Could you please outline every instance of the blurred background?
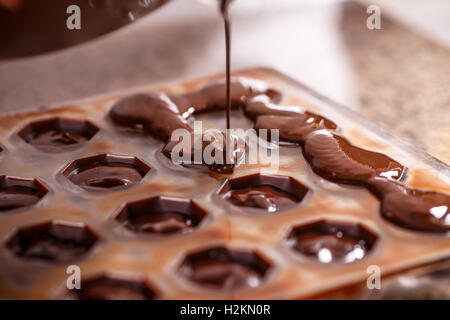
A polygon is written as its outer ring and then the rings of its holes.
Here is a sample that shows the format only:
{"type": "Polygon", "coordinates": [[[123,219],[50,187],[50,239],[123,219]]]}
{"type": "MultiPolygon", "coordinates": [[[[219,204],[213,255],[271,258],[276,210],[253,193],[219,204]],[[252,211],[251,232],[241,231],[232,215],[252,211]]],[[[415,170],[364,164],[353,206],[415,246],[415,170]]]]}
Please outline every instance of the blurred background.
{"type": "MultiPolygon", "coordinates": [[[[232,22],[232,66],[234,70],[256,66],[272,67],[301,81],[323,94],[353,109],[445,162],[450,163],[450,7],[449,0],[381,0],[359,1],[321,0],[234,0],[231,10],[232,22]],[[367,30],[367,7],[371,4],[379,5],[381,9],[381,30],[367,30]]],[[[22,109],[57,103],[139,85],[186,79],[211,73],[224,72],[224,30],[217,7],[217,0],[172,0],[168,1],[146,0],[61,0],[57,2],[48,0],[0,0],[0,112],[12,112],[22,109]],[[81,6],[81,30],[67,30],[66,25],[66,7],[72,3],[81,6]]]]}

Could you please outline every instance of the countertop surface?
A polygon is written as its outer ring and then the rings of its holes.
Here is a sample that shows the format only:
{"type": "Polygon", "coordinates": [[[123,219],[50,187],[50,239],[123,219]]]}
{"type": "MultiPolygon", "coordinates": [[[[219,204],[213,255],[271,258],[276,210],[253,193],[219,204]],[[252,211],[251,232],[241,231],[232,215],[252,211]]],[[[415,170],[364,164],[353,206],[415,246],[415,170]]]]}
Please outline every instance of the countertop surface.
{"type": "MultiPolygon", "coordinates": [[[[385,1],[370,1],[382,5],[382,30],[370,30],[366,29],[366,6],[352,2],[335,1],[303,4],[290,0],[281,1],[275,6],[272,1],[263,0],[256,8],[238,1],[232,10],[233,22],[233,69],[257,66],[268,66],[279,70],[307,84],[335,100],[348,106],[445,162],[450,163],[450,41],[442,30],[450,25],[439,25],[443,12],[450,10],[449,2],[436,0],[428,2],[443,4],[442,10],[426,13],[421,6],[411,12],[430,18],[436,17],[435,34],[433,28],[403,24],[408,14],[391,16],[385,1]]],[[[190,0],[178,0],[171,3],[134,24],[79,46],[36,57],[0,61],[0,112],[8,112],[87,97],[93,95],[139,85],[187,78],[224,71],[223,27],[215,7],[190,0]]]]}

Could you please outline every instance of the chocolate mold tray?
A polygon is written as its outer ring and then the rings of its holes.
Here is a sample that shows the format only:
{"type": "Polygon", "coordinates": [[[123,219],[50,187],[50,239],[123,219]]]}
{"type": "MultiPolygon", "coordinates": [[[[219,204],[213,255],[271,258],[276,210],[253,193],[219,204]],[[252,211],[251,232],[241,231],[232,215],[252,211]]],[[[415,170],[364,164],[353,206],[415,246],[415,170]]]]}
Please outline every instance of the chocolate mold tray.
{"type": "MultiPolygon", "coordinates": [[[[2,195],[1,201],[11,206],[0,212],[0,299],[75,299],[112,298],[149,299],[286,299],[316,297],[322,293],[355,283],[366,282],[368,266],[380,266],[382,276],[450,257],[450,239],[447,232],[435,233],[416,231],[399,227],[380,216],[380,201],[364,188],[340,185],[324,179],[314,173],[298,147],[280,146],[279,168],[262,165],[241,164],[229,175],[175,165],[161,154],[164,143],[150,136],[129,133],[116,127],[108,116],[111,106],[128,94],[147,92],[183,93],[195,91],[221,75],[151,87],[141,87],[61,105],[1,116],[0,188],[15,185],[15,202],[2,195]],[[269,189],[275,194],[290,194],[280,205],[280,212],[261,211],[237,206],[226,199],[236,190],[235,198],[246,185],[269,189]],[[315,238],[335,237],[342,239],[344,251],[318,253],[314,246],[315,238]],[[67,267],[76,264],[81,270],[83,290],[66,290],[67,267]],[[109,175],[112,171],[121,173],[107,179],[86,181],[81,176],[91,169],[109,175]]],[[[403,142],[350,110],[331,101],[292,79],[271,69],[257,68],[236,72],[232,75],[262,80],[282,94],[280,105],[304,106],[310,111],[326,117],[338,125],[340,133],[358,147],[386,154],[406,167],[401,182],[409,186],[448,194],[450,190],[450,167],[403,142]]],[[[195,115],[207,127],[225,128],[224,111],[195,115]]],[[[254,123],[237,110],[233,110],[231,121],[234,128],[252,128],[254,123]]]]}

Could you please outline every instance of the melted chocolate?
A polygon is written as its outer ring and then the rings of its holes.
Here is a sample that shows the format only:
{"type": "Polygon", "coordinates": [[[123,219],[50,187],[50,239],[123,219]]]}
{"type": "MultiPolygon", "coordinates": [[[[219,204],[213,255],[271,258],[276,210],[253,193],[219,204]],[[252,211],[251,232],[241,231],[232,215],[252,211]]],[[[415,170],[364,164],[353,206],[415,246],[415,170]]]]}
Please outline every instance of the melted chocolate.
{"type": "Polygon", "coordinates": [[[158,212],[150,215],[140,216],[135,217],[130,219],[125,223],[125,227],[133,231],[142,233],[165,234],[170,234],[184,232],[191,232],[194,228],[192,225],[192,220],[185,216],[181,213],[177,212],[158,212]]]}
{"type": "Polygon", "coordinates": [[[97,156],[76,160],[63,171],[63,174],[73,183],[84,189],[89,190],[109,189],[113,188],[130,186],[136,184],[141,181],[150,168],[137,158],[124,156],[118,156],[106,154],[97,156]]]}
{"type": "MultiPolygon", "coordinates": [[[[174,95],[170,96],[171,100],[178,106],[180,113],[187,117],[192,114],[196,114],[209,111],[222,110],[227,108],[227,89],[226,82],[222,79],[213,82],[198,90],[180,95],[174,95]]],[[[236,108],[243,107],[249,99],[255,96],[263,94],[267,96],[273,101],[280,101],[281,95],[278,91],[268,88],[264,82],[258,80],[246,78],[230,78],[230,94],[231,108],[236,108]]]]}
{"type": "Polygon", "coordinates": [[[184,118],[181,116],[177,107],[165,94],[151,93],[147,94],[137,94],[125,97],[114,104],[109,113],[110,117],[116,124],[134,130],[132,131],[147,133],[165,142],[170,140],[173,131],[177,129],[184,129],[193,131],[184,118]]]}
{"type": "Polygon", "coordinates": [[[79,226],[57,222],[50,222],[45,224],[24,228],[19,230],[6,245],[16,256],[26,259],[46,261],[56,263],[63,263],[75,260],[86,254],[98,239],[86,226],[79,226]]]}
{"type": "Polygon", "coordinates": [[[232,127],[230,126],[231,104],[231,86],[230,82],[231,77],[230,72],[231,64],[230,66],[231,56],[231,38],[230,21],[228,12],[229,6],[232,0],[221,0],[221,9],[222,15],[224,22],[225,33],[226,55],[226,101],[227,105],[226,120],[226,127],[228,131],[232,127]]]}
{"type": "MultiPolygon", "coordinates": [[[[333,130],[337,128],[334,123],[318,115],[306,111],[303,115],[295,116],[282,116],[266,115],[257,117],[255,123],[255,129],[267,129],[265,130],[279,129],[279,138],[280,142],[285,142],[303,144],[305,137],[310,133],[317,130],[325,129],[329,129],[333,130]]],[[[270,131],[268,131],[268,137],[270,142],[270,131]]]]}
{"type": "MultiPolygon", "coordinates": [[[[210,170],[220,174],[232,174],[235,166],[244,155],[247,146],[245,142],[240,139],[236,136],[231,135],[228,139],[224,133],[220,132],[215,132],[214,135],[207,136],[201,135],[198,137],[192,134],[190,139],[191,143],[189,154],[184,154],[184,150],[179,150],[179,156],[181,161],[180,165],[187,167],[205,166],[210,170]],[[206,151],[211,151],[210,154],[214,161],[207,162],[203,156],[206,151]],[[227,151],[227,143],[233,143],[233,148],[227,151]],[[201,159],[195,159],[195,153],[202,155],[201,159]],[[220,137],[222,135],[220,141],[216,141],[216,137],[220,137]],[[218,151],[221,155],[216,158],[216,154],[218,151]],[[197,139],[201,139],[201,141],[195,140],[197,139]]],[[[172,157],[173,152],[178,152],[175,148],[178,145],[179,141],[169,141],[164,147],[162,151],[167,158],[174,160],[172,157]]]]}
{"type": "Polygon", "coordinates": [[[98,188],[105,189],[132,185],[138,183],[143,177],[141,173],[134,167],[127,164],[115,163],[117,164],[111,163],[104,164],[99,163],[81,168],[67,177],[73,182],[73,183],[85,189],[98,188]]]}
{"type": "Polygon", "coordinates": [[[386,219],[399,226],[413,230],[432,232],[445,232],[450,231],[450,196],[441,193],[430,191],[426,191],[410,188],[403,185],[380,178],[375,178],[368,181],[369,189],[381,200],[380,211],[382,216],[386,219]]]}
{"type": "Polygon", "coordinates": [[[270,263],[267,262],[255,252],[245,251],[229,250],[223,247],[216,247],[188,255],[182,264],[179,272],[186,278],[195,283],[222,290],[233,290],[246,287],[257,287],[270,267],[270,263]]]}
{"type": "Polygon", "coordinates": [[[257,208],[271,213],[291,208],[302,201],[309,189],[298,181],[290,177],[284,176],[272,176],[257,174],[241,177],[228,180],[221,189],[219,193],[223,198],[237,206],[246,207],[257,208]]]}
{"type": "Polygon", "coordinates": [[[81,300],[146,300],[155,299],[156,294],[148,285],[143,282],[139,281],[116,278],[105,276],[104,276],[81,282],[81,290],[71,290],[68,296],[68,299],[81,300]]]}
{"type": "Polygon", "coordinates": [[[319,221],[305,226],[296,227],[291,233],[288,239],[292,241],[292,246],[294,250],[309,257],[314,258],[323,263],[350,263],[364,258],[376,241],[376,236],[359,225],[347,223],[339,222],[319,221]]]}
{"type": "Polygon", "coordinates": [[[124,227],[135,232],[157,235],[168,235],[178,233],[187,233],[193,231],[200,223],[207,213],[193,201],[187,199],[169,198],[160,196],[130,203],[125,206],[117,216],[116,220],[123,224],[124,227]]]}
{"type": "Polygon", "coordinates": [[[367,180],[374,177],[380,176],[395,180],[400,179],[405,168],[399,163],[383,154],[369,151],[354,146],[344,138],[327,130],[320,130],[312,133],[307,136],[305,141],[303,150],[305,158],[310,164],[315,173],[331,181],[338,183],[362,186],[367,185],[367,180]]]}
{"type": "Polygon", "coordinates": [[[296,205],[298,201],[295,197],[277,188],[270,186],[255,186],[242,189],[230,191],[224,195],[224,198],[237,206],[257,208],[262,209],[268,212],[275,212],[289,208],[290,208],[296,205]]]}
{"type": "Polygon", "coordinates": [[[0,176],[0,212],[10,210],[16,209],[33,205],[40,201],[40,200],[48,191],[41,183],[33,179],[26,179],[14,177],[0,176]]]}
{"type": "Polygon", "coordinates": [[[401,178],[405,169],[401,164],[382,154],[358,148],[352,145],[342,137],[325,130],[320,130],[307,135],[304,144],[303,153],[315,173],[331,181],[338,183],[363,186],[369,189],[381,200],[380,211],[384,218],[399,226],[413,230],[432,232],[445,232],[450,230],[449,210],[450,206],[450,196],[436,192],[418,190],[404,186],[394,181],[401,178]]]}
{"type": "Polygon", "coordinates": [[[24,141],[40,150],[47,151],[65,151],[67,147],[79,145],[91,139],[99,130],[96,126],[87,121],[59,118],[54,118],[50,119],[37,121],[31,123],[21,130],[18,134],[24,141]]]}

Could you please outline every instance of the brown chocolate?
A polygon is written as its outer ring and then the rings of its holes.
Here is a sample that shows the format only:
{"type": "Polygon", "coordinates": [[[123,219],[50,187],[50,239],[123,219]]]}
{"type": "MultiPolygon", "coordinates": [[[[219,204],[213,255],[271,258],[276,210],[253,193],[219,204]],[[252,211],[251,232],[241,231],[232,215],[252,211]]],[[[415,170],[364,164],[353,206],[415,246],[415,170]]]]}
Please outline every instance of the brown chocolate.
{"type": "Polygon", "coordinates": [[[185,257],[180,267],[179,271],[182,276],[192,282],[219,290],[233,290],[248,287],[254,287],[258,286],[271,266],[271,263],[257,253],[258,252],[230,249],[223,247],[215,247],[189,254],[185,257]]]}
{"type": "Polygon", "coordinates": [[[37,179],[22,178],[2,175],[4,176],[0,176],[0,212],[31,206],[38,202],[48,193],[48,189],[37,179]]]}
{"type": "Polygon", "coordinates": [[[288,193],[284,192],[277,188],[270,186],[255,186],[251,187],[229,191],[224,195],[224,199],[228,200],[236,206],[256,208],[262,209],[268,212],[274,212],[293,207],[297,204],[297,199],[288,193]]]}
{"type": "MultiPolygon", "coordinates": [[[[226,82],[223,79],[215,81],[196,91],[190,92],[180,95],[170,95],[171,98],[178,107],[181,114],[187,115],[217,110],[224,110],[227,106],[227,91],[226,82]]],[[[244,106],[249,99],[257,95],[263,94],[268,96],[271,101],[277,102],[281,100],[281,94],[277,91],[269,88],[265,82],[258,80],[247,78],[230,78],[230,98],[232,108],[238,108],[244,106]]]]}
{"type": "Polygon", "coordinates": [[[105,275],[86,280],[81,282],[81,289],[70,290],[65,298],[71,300],[151,300],[156,298],[156,293],[148,284],[143,281],[116,277],[105,275]]]}
{"type": "MultiPolygon", "coordinates": [[[[256,117],[255,129],[264,129],[268,130],[277,129],[279,130],[279,141],[292,143],[303,144],[306,136],[310,133],[317,130],[326,129],[334,130],[338,127],[332,122],[321,116],[305,111],[304,115],[288,116],[266,115],[256,117]]],[[[268,140],[271,140],[270,130],[268,133],[268,140]]]]}
{"type": "Polygon", "coordinates": [[[450,196],[439,192],[427,191],[412,188],[380,178],[375,178],[368,181],[370,190],[381,200],[380,209],[381,215],[386,219],[397,225],[408,229],[429,232],[446,232],[450,230],[450,196]]]}
{"type": "Polygon", "coordinates": [[[53,263],[64,263],[73,261],[78,259],[85,255],[98,240],[98,236],[83,224],[68,222],[54,221],[41,224],[22,228],[17,231],[6,244],[7,248],[15,255],[23,259],[31,260],[35,260],[53,263]]]}
{"type": "Polygon", "coordinates": [[[104,154],[75,160],[67,167],[63,170],[62,174],[74,184],[86,190],[91,191],[106,189],[110,189],[129,186],[139,183],[151,168],[141,160],[135,157],[129,156],[122,156],[110,154],[104,154]]]}
{"type": "Polygon", "coordinates": [[[239,207],[246,207],[260,209],[267,212],[272,213],[288,209],[293,207],[302,201],[308,191],[308,188],[293,178],[285,176],[272,176],[257,174],[246,176],[228,180],[220,190],[219,193],[224,199],[239,207]]]}
{"type": "Polygon", "coordinates": [[[403,165],[383,154],[362,149],[354,146],[344,138],[327,130],[321,130],[310,133],[306,138],[304,144],[303,152],[306,159],[315,173],[326,179],[337,183],[361,186],[365,186],[368,179],[379,176],[388,178],[394,180],[400,179],[405,169],[403,165]]]}
{"type": "Polygon", "coordinates": [[[361,225],[352,223],[321,220],[310,224],[294,227],[287,239],[294,250],[308,257],[316,259],[320,262],[325,263],[350,263],[364,258],[374,245],[378,237],[361,225]]]}
{"type": "Polygon", "coordinates": [[[79,120],[64,118],[53,118],[31,122],[17,133],[24,141],[38,149],[45,151],[59,152],[77,147],[89,140],[99,131],[98,127],[86,120],[79,120]]]}
{"type": "MultiPolygon", "coordinates": [[[[238,137],[233,135],[226,136],[226,134],[222,132],[217,131],[213,134],[205,137],[205,134],[199,134],[199,136],[192,134],[190,140],[191,143],[190,147],[189,154],[184,154],[184,150],[179,150],[179,155],[181,162],[177,164],[187,167],[198,167],[205,166],[211,171],[221,174],[232,174],[234,168],[245,154],[245,150],[247,146],[245,142],[238,137]],[[205,151],[209,150],[212,157],[210,164],[203,156],[205,151]],[[233,143],[233,148],[227,151],[227,143],[233,143]],[[201,159],[195,159],[195,153],[202,155],[201,159]],[[216,152],[222,154],[216,158],[216,152]],[[216,141],[216,138],[221,138],[220,141],[216,141]]],[[[169,141],[163,148],[162,153],[168,158],[172,160],[172,156],[176,146],[181,142],[178,141],[169,141]]]]}
{"type": "Polygon", "coordinates": [[[151,198],[129,203],[120,211],[116,218],[125,228],[135,232],[156,235],[167,235],[192,232],[201,222],[207,214],[204,210],[193,201],[188,199],[171,198],[158,196],[151,198]]]}
{"type": "Polygon", "coordinates": [[[165,142],[169,141],[174,130],[179,129],[185,129],[192,132],[191,127],[181,115],[176,105],[170,100],[168,96],[162,93],[149,93],[147,94],[137,94],[125,97],[116,102],[110,110],[109,115],[113,122],[122,127],[130,129],[136,132],[146,133],[165,142]]]}

